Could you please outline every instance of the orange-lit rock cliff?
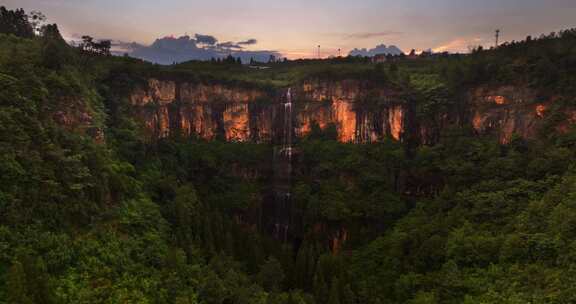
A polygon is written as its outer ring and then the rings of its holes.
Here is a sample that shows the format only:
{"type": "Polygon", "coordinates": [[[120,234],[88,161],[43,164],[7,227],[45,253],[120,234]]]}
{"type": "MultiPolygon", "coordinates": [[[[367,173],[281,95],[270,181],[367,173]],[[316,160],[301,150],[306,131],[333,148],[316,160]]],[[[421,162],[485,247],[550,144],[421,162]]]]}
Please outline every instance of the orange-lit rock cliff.
{"type": "Polygon", "coordinates": [[[271,121],[267,120],[268,115],[257,113],[251,110],[251,104],[264,95],[262,91],[219,85],[212,85],[184,83],[167,80],[150,79],[146,86],[135,89],[131,94],[130,99],[135,114],[143,123],[150,138],[159,138],[166,137],[177,132],[185,136],[195,136],[209,140],[214,139],[219,136],[228,141],[268,140],[270,136],[271,121]],[[259,129],[253,126],[257,121],[259,129]]]}
{"type": "Polygon", "coordinates": [[[296,135],[303,136],[310,132],[312,122],[317,122],[321,128],[325,128],[328,124],[334,124],[338,132],[338,139],[342,142],[374,142],[388,137],[401,141],[404,130],[404,102],[400,93],[392,89],[370,87],[369,83],[359,81],[347,80],[334,82],[328,81],[313,81],[305,82],[302,86],[300,99],[303,104],[302,109],[297,115],[296,135]],[[378,104],[376,108],[366,105],[378,104]]]}
{"type": "Polygon", "coordinates": [[[547,109],[555,100],[540,100],[534,91],[526,88],[510,86],[502,86],[495,88],[478,88],[470,92],[471,123],[473,128],[477,134],[482,134],[491,133],[498,137],[500,142],[503,144],[509,143],[515,134],[523,138],[533,138],[535,137],[547,114],[547,109]]]}
{"type": "MultiPolygon", "coordinates": [[[[312,124],[317,123],[320,128],[335,127],[339,141],[349,143],[364,143],[380,141],[387,138],[401,142],[409,138],[424,144],[434,144],[448,126],[471,127],[477,135],[494,134],[503,145],[509,142],[514,134],[527,138],[534,138],[547,115],[553,100],[539,100],[535,91],[525,88],[509,86],[475,88],[463,99],[463,109],[450,109],[427,118],[416,117],[411,110],[410,104],[398,89],[374,86],[367,82],[358,80],[323,81],[311,80],[292,88],[294,105],[294,134],[299,137],[306,136],[312,129],[312,124]]],[[[130,96],[133,112],[144,126],[150,139],[161,138],[177,133],[190,137],[197,137],[209,140],[218,138],[236,142],[273,142],[279,127],[278,121],[282,114],[280,105],[286,91],[280,89],[275,92],[252,88],[220,84],[204,84],[167,80],[149,79],[146,85],[134,89],[130,96]]],[[[565,122],[556,129],[561,131],[569,122],[565,122]]]]}
{"type": "MultiPolygon", "coordinates": [[[[150,138],[162,138],[178,132],[186,136],[195,136],[209,140],[219,137],[229,141],[246,141],[267,142],[272,140],[275,132],[275,121],[280,115],[278,105],[283,96],[281,91],[274,95],[261,90],[221,85],[196,84],[166,80],[150,79],[146,86],[136,88],[130,96],[133,111],[143,124],[150,138]]],[[[340,142],[373,142],[388,137],[401,141],[404,130],[404,110],[403,101],[397,91],[371,88],[365,83],[358,81],[342,81],[338,82],[314,81],[305,83],[294,89],[295,98],[294,133],[301,137],[307,135],[311,130],[311,124],[316,123],[323,129],[332,124],[336,127],[340,142]],[[381,106],[376,113],[364,110],[361,104],[370,97],[372,101],[377,100],[381,106]]]]}

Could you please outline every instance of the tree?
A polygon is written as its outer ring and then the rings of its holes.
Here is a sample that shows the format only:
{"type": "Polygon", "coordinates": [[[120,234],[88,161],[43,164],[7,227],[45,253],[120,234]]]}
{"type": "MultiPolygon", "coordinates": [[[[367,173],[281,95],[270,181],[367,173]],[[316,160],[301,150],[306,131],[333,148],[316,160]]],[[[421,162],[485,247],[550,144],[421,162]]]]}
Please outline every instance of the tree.
{"type": "Polygon", "coordinates": [[[227,231],[225,235],[224,246],[224,250],[227,255],[231,256],[235,256],[235,251],[236,253],[235,246],[235,242],[231,232],[229,231],[227,231]]]}
{"type": "Polygon", "coordinates": [[[32,300],[28,293],[26,275],[23,265],[19,261],[15,261],[10,268],[7,275],[7,297],[8,303],[19,304],[33,304],[32,300]]]}
{"type": "Polygon", "coordinates": [[[323,132],[320,126],[316,120],[312,120],[312,121],[310,124],[310,131],[308,135],[308,138],[313,139],[321,139],[323,135],[323,132]]]}
{"type": "Polygon", "coordinates": [[[324,277],[322,273],[320,272],[314,276],[314,294],[318,303],[325,303],[329,296],[329,291],[324,277]]]}
{"type": "Polygon", "coordinates": [[[281,293],[270,293],[267,298],[266,303],[267,304],[285,304],[287,299],[286,300],[286,295],[281,293]]]}
{"type": "Polygon", "coordinates": [[[35,34],[40,35],[47,19],[45,15],[42,12],[38,11],[31,11],[28,17],[29,22],[35,34]]]}
{"type": "Polygon", "coordinates": [[[95,41],[94,38],[88,35],[82,36],[82,41],[79,46],[80,49],[83,53],[91,55],[98,55],[107,56],[111,55],[111,40],[105,40],[95,41]]]}
{"type": "Polygon", "coordinates": [[[330,292],[328,300],[328,304],[340,304],[340,299],[339,282],[337,278],[333,278],[331,284],[330,292]]]}
{"type": "Polygon", "coordinates": [[[91,53],[93,52],[94,42],[94,38],[88,35],[85,35],[81,37],[82,41],[79,46],[80,50],[84,52],[85,53],[91,53]]]}
{"type": "Polygon", "coordinates": [[[42,54],[42,61],[44,66],[50,69],[60,69],[64,64],[72,62],[72,53],[70,48],[62,37],[56,24],[50,24],[43,27],[42,32],[42,39],[43,43],[42,54]]]}
{"type": "Polygon", "coordinates": [[[266,261],[261,267],[260,271],[258,275],[259,281],[262,285],[267,291],[278,291],[281,289],[284,278],[284,272],[281,265],[278,260],[274,257],[269,257],[266,261]]]}
{"type": "Polygon", "coordinates": [[[346,284],[341,292],[341,299],[342,299],[341,303],[344,304],[352,304],[356,303],[356,301],[354,293],[351,288],[349,284],[346,284]]]}
{"type": "Polygon", "coordinates": [[[231,55],[228,55],[225,59],[225,61],[223,62],[230,64],[234,64],[236,63],[236,59],[231,55]]]}
{"type": "Polygon", "coordinates": [[[4,6],[0,6],[0,33],[8,34],[12,34],[21,37],[26,38],[30,38],[34,37],[34,28],[30,23],[28,17],[23,9],[7,10],[4,6]]]}
{"type": "Polygon", "coordinates": [[[215,241],[213,233],[212,221],[210,216],[205,216],[202,228],[203,235],[202,236],[203,244],[208,253],[214,253],[216,248],[215,247],[215,241]]]}
{"type": "Polygon", "coordinates": [[[398,69],[398,65],[394,62],[392,62],[389,66],[389,71],[390,75],[394,76],[397,75],[398,69]]]}
{"type": "Polygon", "coordinates": [[[225,299],[229,296],[229,291],[223,280],[213,271],[209,269],[205,269],[202,278],[200,285],[199,292],[199,298],[203,299],[207,303],[224,303],[225,299]]]}
{"type": "Polygon", "coordinates": [[[54,303],[54,297],[52,289],[49,284],[50,282],[46,267],[44,260],[40,257],[35,258],[31,256],[27,256],[22,260],[25,261],[24,266],[25,271],[27,276],[28,289],[33,297],[35,303],[42,304],[47,304],[54,303]]]}
{"type": "Polygon", "coordinates": [[[294,286],[309,290],[310,289],[311,277],[314,272],[310,267],[315,262],[308,260],[314,258],[311,253],[312,249],[305,243],[303,243],[299,250],[296,258],[294,279],[295,281],[293,284],[294,286]]]}
{"type": "Polygon", "coordinates": [[[196,212],[199,212],[199,204],[195,189],[191,186],[187,185],[181,187],[176,190],[176,196],[172,203],[170,218],[170,220],[174,227],[173,229],[179,246],[188,252],[193,242],[195,234],[197,234],[198,227],[196,223],[198,223],[198,218],[196,212]]]}
{"type": "Polygon", "coordinates": [[[111,51],[111,41],[109,40],[101,40],[97,43],[95,43],[94,48],[95,49],[97,54],[104,56],[110,56],[111,54],[110,49],[111,51]]]}

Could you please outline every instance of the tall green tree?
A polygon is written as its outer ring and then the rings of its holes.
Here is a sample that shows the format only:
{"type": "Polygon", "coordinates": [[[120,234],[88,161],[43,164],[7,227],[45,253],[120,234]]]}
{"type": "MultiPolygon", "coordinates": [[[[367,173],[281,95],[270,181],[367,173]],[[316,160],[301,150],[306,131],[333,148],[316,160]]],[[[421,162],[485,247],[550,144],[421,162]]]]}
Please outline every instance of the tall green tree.
{"type": "Polygon", "coordinates": [[[34,30],[33,26],[29,22],[28,16],[23,9],[9,10],[5,6],[0,6],[0,33],[8,34],[12,34],[21,37],[26,38],[30,38],[34,37],[34,30]]]}
{"type": "Polygon", "coordinates": [[[6,288],[7,286],[7,297],[8,303],[21,304],[31,304],[35,303],[32,299],[31,295],[28,290],[28,284],[25,271],[23,265],[19,261],[15,261],[10,268],[7,275],[6,288]]]}
{"type": "Polygon", "coordinates": [[[264,288],[265,290],[275,292],[281,290],[284,282],[285,277],[284,272],[280,263],[275,257],[269,257],[266,261],[261,267],[258,277],[260,283],[264,288]]]}
{"type": "Polygon", "coordinates": [[[330,291],[327,304],[340,304],[340,290],[339,281],[337,278],[333,278],[331,284],[330,291]]]}

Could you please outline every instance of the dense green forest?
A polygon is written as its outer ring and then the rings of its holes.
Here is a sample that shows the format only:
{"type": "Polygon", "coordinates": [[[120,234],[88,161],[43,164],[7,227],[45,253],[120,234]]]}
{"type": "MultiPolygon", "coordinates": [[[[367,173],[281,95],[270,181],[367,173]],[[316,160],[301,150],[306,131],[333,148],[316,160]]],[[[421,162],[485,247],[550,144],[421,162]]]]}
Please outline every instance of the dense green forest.
{"type": "Polygon", "coordinates": [[[476,49],[471,55],[440,55],[375,65],[360,57],[272,63],[273,69],[253,70],[231,62],[191,62],[170,66],[158,66],[132,58],[110,56],[108,43],[86,39],[80,47],[68,46],[54,24],[42,24],[43,17],[1,7],[0,12],[0,303],[287,303],[318,304],[391,303],[576,303],[576,129],[556,133],[550,128],[531,141],[515,136],[509,145],[501,145],[494,136],[475,136],[466,128],[454,128],[433,145],[416,145],[388,140],[370,144],[344,144],[336,141],[333,128],[322,130],[315,126],[310,134],[298,142],[299,155],[292,176],[294,240],[277,239],[261,225],[264,199],[271,186],[269,176],[273,153],[271,144],[211,142],[174,135],[151,143],[143,138],[141,125],[131,117],[126,92],[151,75],[173,74],[183,78],[226,82],[274,90],[313,76],[325,79],[362,78],[401,88],[417,103],[418,115],[426,116],[443,107],[457,107],[464,91],[479,84],[517,83],[537,89],[544,96],[558,96],[549,125],[561,118],[564,108],[576,106],[576,30],[569,30],[511,43],[489,50],[476,49]],[[345,244],[334,245],[334,236],[348,234],[345,244]]]}

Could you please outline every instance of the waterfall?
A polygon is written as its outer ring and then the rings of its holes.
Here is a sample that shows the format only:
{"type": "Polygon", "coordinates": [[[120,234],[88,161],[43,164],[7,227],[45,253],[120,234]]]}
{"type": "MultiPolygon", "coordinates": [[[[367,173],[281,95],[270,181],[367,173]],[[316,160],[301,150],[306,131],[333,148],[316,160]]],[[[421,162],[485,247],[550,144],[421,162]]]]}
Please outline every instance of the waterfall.
{"type": "Polygon", "coordinates": [[[290,227],[291,199],[292,199],[291,188],[292,165],[293,151],[293,108],[291,88],[289,88],[286,93],[282,101],[282,129],[279,133],[281,137],[279,141],[280,145],[275,150],[274,164],[275,170],[275,186],[274,195],[276,215],[275,222],[273,228],[275,237],[280,240],[287,241],[290,227]]]}
{"type": "Polygon", "coordinates": [[[286,95],[286,101],[284,104],[284,130],[283,147],[284,153],[287,159],[291,162],[292,158],[292,134],[293,130],[292,123],[292,101],[291,88],[288,88],[286,95]]]}

